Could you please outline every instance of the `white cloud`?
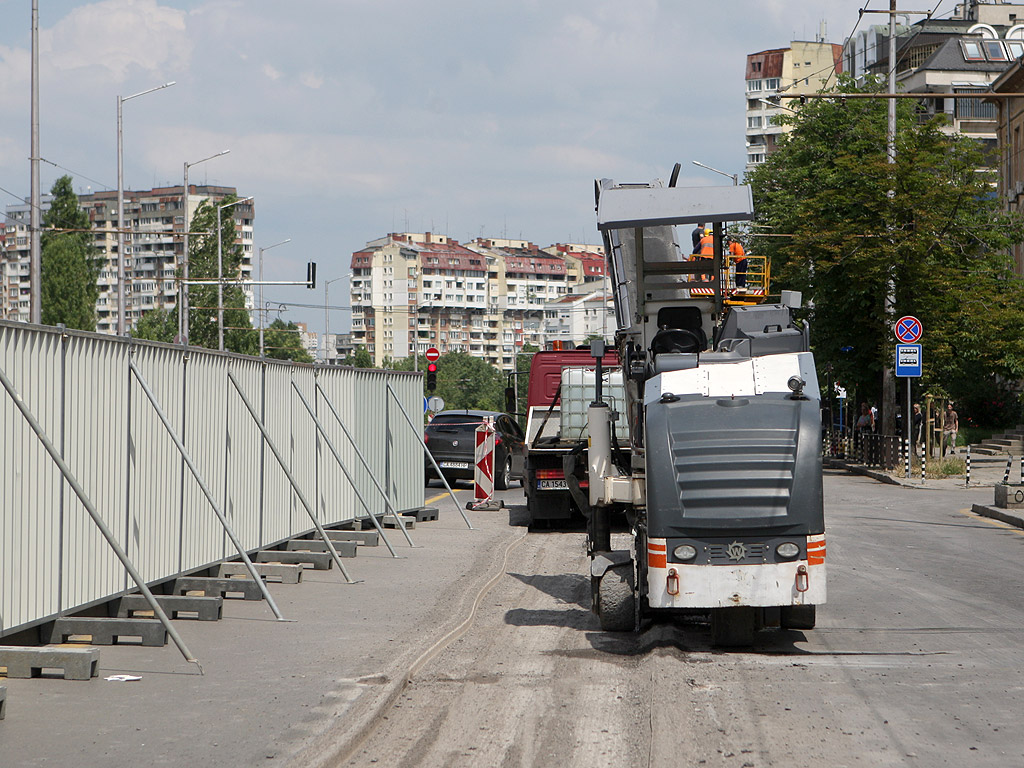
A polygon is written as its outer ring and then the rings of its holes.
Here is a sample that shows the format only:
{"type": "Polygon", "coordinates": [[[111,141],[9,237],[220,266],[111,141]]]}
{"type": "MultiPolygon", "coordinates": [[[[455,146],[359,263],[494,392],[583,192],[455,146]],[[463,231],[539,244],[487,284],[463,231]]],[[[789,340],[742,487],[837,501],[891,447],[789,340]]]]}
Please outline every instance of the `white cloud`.
{"type": "Polygon", "coordinates": [[[135,71],[165,72],[172,69],[181,69],[186,65],[192,47],[186,32],[184,11],[157,4],[157,0],[106,0],[76,8],[50,29],[40,31],[40,50],[47,69],[64,73],[78,69],[106,69],[118,84],[123,82],[135,71]]]}
{"type": "Polygon", "coordinates": [[[300,82],[309,89],[320,89],[324,82],[324,79],[321,75],[311,72],[305,72],[300,75],[300,82]]]}
{"type": "Polygon", "coordinates": [[[282,76],[281,72],[271,65],[269,64],[264,64],[262,70],[264,75],[268,78],[273,81],[278,81],[282,76]]]}

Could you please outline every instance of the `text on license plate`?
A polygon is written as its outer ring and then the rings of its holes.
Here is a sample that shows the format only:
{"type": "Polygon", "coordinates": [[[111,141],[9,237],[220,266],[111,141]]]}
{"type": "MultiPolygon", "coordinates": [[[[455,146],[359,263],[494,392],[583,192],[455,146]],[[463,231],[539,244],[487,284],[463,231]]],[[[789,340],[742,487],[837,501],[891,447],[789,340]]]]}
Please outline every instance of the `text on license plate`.
{"type": "Polygon", "coordinates": [[[450,461],[441,461],[439,464],[442,469],[468,469],[470,465],[468,462],[450,461]]]}
{"type": "Polygon", "coordinates": [[[537,481],[537,488],[540,490],[568,490],[567,482],[563,479],[542,479],[537,481]]]}

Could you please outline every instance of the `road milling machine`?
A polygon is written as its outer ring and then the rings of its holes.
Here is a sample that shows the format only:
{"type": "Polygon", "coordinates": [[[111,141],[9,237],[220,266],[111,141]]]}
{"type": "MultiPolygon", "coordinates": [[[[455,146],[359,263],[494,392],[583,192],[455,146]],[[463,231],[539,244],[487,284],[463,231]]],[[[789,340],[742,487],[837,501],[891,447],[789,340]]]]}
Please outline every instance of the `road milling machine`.
{"type": "MultiPolygon", "coordinates": [[[[728,260],[723,245],[724,223],[753,219],[752,195],[749,186],[678,188],[671,183],[619,184],[604,179],[596,184],[598,228],[603,235],[617,321],[615,340],[624,384],[628,450],[614,442],[609,426],[618,418],[599,390],[588,410],[589,446],[584,467],[569,466],[587,489],[588,547],[591,560],[592,607],[605,631],[635,631],[648,617],[701,614],[709,617],[715,646],[749,646],[757,630],[768,627],[811,629],[815,622],[815,606],[826,602],[826,584],[819,391],[807,324],[793,318],[800,295],[784,291],[780,303],[767,303],[769,266],[751,254],[744,265],[728,260]],[[714,257],[698,260],[679,247],[698,223],[713,229],[714,257]],[[631,549],[612,550],[611,520],[624,510],[632,536],[631,549]],[[743,285],[736,286],[737,270],[745,272],[743,285]]],[[[593,344],[596,365],[600,368],[604,350],[593,344]]]]}

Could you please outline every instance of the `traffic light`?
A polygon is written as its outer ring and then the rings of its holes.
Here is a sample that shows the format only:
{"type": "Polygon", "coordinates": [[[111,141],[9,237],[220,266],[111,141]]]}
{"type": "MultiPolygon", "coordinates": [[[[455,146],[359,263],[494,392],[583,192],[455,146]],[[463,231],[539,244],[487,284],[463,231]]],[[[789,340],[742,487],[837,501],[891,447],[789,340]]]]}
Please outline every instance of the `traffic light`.
{"type": "Polygon", "coordinates": [[[437,380],[437,369],[438,367],[436,363],[428,363],[426,378],[426,391],[433,392],[436,388],[437,380]]]}

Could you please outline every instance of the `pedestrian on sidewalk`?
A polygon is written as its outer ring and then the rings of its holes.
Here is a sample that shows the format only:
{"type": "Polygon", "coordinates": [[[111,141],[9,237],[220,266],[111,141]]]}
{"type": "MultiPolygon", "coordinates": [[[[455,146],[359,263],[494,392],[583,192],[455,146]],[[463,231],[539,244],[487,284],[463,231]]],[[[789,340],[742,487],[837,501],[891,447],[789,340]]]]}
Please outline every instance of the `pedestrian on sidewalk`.
{"type": "Polygon", "coordinates": [[[916,453],[917,449],[922,437],[923,419],[923,415],[920,404],[914,403],[913,408],[912,421],[911,425],[913,445],[916,453]]]}
{"type": "Polygon", "coordinates": [[[948,443],[953,455],[957,455],[958,416],[957,412],[953,409],[953,403],[948,401],[943,417],[942,428],[943,432],[942,449],[942,456],[946,456],[946,448],[948,443]]]}

